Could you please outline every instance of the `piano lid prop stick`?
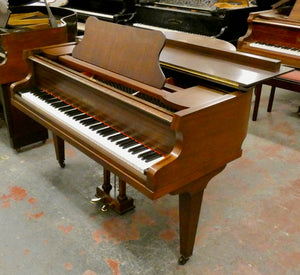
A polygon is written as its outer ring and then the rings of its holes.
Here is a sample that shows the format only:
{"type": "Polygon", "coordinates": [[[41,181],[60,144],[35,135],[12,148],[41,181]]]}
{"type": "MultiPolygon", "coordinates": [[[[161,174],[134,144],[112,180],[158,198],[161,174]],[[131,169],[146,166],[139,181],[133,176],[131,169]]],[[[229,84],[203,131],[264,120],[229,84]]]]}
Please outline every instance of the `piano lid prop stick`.
{"type": "Polygon", "coordinates": [[[47,0],[44,0],[46,8],[47,8],[47,13],[48,11],[50,25],[52,28],[56,28],[58,27],[57,22],[51,11],[51,10],[47,2],[47,0]]]}

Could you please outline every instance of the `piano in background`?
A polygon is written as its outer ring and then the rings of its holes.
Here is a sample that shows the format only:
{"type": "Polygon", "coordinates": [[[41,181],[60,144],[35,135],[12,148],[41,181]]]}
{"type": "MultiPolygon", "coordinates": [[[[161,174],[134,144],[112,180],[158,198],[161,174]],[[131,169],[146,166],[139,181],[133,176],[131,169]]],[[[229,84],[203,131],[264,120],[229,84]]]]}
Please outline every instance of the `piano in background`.
{"type": "MultiPolygon", "coordinates": [[[[62,43],[70,41],[74,41],[77,33],[77,21],[75,12],[58,8],[51,8],[52,12],[59,22],[58,28],[50,28],[48,15],[45,6],[10,6],[12,20],[17,14],[20,18],[13,22],[10,20],[5,28],[0,28],[0,103],[2,103],[5,121],[7,126],[11,145],[14,149],[18,150],[22,147],[36,142],[46,140],[48,136],[48,131],[43,127],[11,105],[9,87],[11,83],[24,78],[28,73],[28,65],[26,61],[23,57],[23,50],[26,49],[62,43]]],[[[10,3],[16,3],[16,1],[10,1],[10,3]]],[[[24,4],[26,1],[19,1],[24,4]]]]}
{"type": "Polygon", "coordinates": [[[90,16],[87,21],[84,37],[78,44],[72,43],[37,49],[27,53],[31,69],[28,77],[11,85],[12,102],[14,106],[40,123],[53,132],[56,154],[60,165],[64,167],[64,139],[102,165],[106,171],[110,171],[119,177],[119,194],[115,199],[110,196],[111,186],[104,186],[100,198],[122,212],[132,209],[133,205],[126,195],[126,182],[151,199],[156,199],[168,194],[179,195],[180,235],[180,253],[179,264],[184,264],[192,255],[203,192],[209,180],[223,170],[227,163],[241,156],[241,147],[247,132],[252,91],[254,85],[274,76],[289,71],[277,61],[236,52],[227,48],[227,42],[212,38],[201,36],[201,43],[189,43],[189,36],[177,39],[175,33],[169,33],[167,41],[161,32],[136,28],[98,20],[90,16]]]}
{"type": "Polygon", "coordinates": [[[199,34],[214,37],[231,42],[236,45],[237,39],[246,33],[248,25],[247,24],[247,18],[250,12],[255,12],[258,8],[255,6],[249,5],[247,0],[228,1],[206,0],[190,0],[186,1],[182,0],[162,0],[154,1],[140,0],[138,4],[136,4],[136,14],[134,18],[134,25],[147,28],[157,27],[191,33],[199,34]]]}
{"type": "MultiPolygon", "coordinates": [[[[90,16],[92,16],[105,21],[117,23],[121,24],[125,24],[132,21],[135,13],[135,0],[88,0],[84,1],[80,0],[48,0],[49,6],[52,7],[59,7],[69,9],[77,14],[78,24],[77,23],[78,34],[80,35],[84,33],[86,19],[90,16]]],[[[26,5],[44,5],[44,0],[34,0],[26,5]]]]}
{"type": "Polygon", "coordinates": [[[78,21],[78,32],[84,32],[84,25],[86,20],[89,16],[93,16],[99,19],[106,21],[124,24],[132,20],[135,12],[135,0],[90,0],[86,1],[78,0],[66,0],[65,3],[64,8],[67,8],[77,13],[78,21]]]}
{"type": "Polygon", "coordinates": [[[247,33],[239,39],[237,49],[240,51],[278,59],[282,61],[282,63],[292,66],[296,68],[300,68],[300,0],[295,1],[280,1],[280,4],[284,2],[284,6],[273,5],[273,9],[265,11],[250,13],[248,20],[248,24],[249,24],[247,33]],[[293,2],[293,6],[289,4],[293,2]]]}

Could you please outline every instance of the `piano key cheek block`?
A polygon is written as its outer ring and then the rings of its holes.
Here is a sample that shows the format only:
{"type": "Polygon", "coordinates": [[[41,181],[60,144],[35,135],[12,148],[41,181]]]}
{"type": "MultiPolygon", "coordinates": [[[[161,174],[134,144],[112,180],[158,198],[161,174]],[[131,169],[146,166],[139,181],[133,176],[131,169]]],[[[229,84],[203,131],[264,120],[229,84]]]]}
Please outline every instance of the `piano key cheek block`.
{"type": "Polygon", "coordinates": [[[241,147],[247,133],[252,87],[265,79],[287,71],[277,61],[245,55],[220,46],[215,47],[217,40],[202,36],[200,44],[188,42],[191,37],[178,37],[157,31],[140,29],[106,22],[90,17],[86,23],[86,30],[82,41],[78,43],[68,43],[27,51],[27,60],[30,66],[30,72],[26,78],[11,85],[12,104],[53,132],[57,161],[64,168],[64,141],[67,141],[96,161],[104,167],[104,181],[102,186],[97,187],[95,201],[101,200],[104,204],[104,210],[111,206],[120,214],[134,208],[133,200],[125,195],[127,182],[152,200],[168,194],[179,195],[180,237],[180,251],[179,264],[184,264],[192,255],[203,192],[210,179],[222,171],[227,163],[241,156],[242,151],[241,147]],[[119,177],[119,193],[116,199],[111,197],[110,172],[119,177]],[[251,81],[242,77],[247,70],[257,72],[251,81]],[[152,52],[146,51],[151,46],[152,52]]]}

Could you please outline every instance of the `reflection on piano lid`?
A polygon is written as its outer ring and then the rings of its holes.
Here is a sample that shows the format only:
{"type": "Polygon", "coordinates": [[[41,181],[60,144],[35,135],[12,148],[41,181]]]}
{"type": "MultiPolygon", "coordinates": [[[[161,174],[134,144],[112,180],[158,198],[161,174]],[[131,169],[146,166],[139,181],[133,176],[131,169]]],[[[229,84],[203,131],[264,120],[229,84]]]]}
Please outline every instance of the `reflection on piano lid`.
{"type": "Polygon", "coordinates": [[[274,9],[266,11],[251,13],[248,19],[249,24],[247,33],[239,39],[237,46],[238,50],[269,57],[279,59],[285,64],[298,68],[300,68],[300,57],[299,53],[300,49],[300,12],[296,12],[300,7],[300,0],[297,0],[294,6],[289,11],[288,15],[285,15],[274,9]]]}
{"type": "Polygon", "coordinates": [[[203,36],[203,42],[198,45],[169,36],[167,41],[161,32],[136,28],[102,21],[89,17],[86,23],[86,29],[82,42],[59,45],[27,52],[31,70],[28,77],[11,85],[12,99],[13,105],[52,131],[55,139],[57,158],[61,164],[61,141],[66,140],[120,178],[122,182],[126,182],[151,199],[156,199],[166,194],[179,195],[180,229],[180,264],[184,264],[192,255],[203,192],[210,179],[222,171],[227,163],[241,156],[241,147],[247,131],[251,101],[252,87],[258,83],[289,70],[280,66],[280,62],[214,47],[218,40],[203,36]],[[241,92],[240,87],[246,90],[241,92]]]}

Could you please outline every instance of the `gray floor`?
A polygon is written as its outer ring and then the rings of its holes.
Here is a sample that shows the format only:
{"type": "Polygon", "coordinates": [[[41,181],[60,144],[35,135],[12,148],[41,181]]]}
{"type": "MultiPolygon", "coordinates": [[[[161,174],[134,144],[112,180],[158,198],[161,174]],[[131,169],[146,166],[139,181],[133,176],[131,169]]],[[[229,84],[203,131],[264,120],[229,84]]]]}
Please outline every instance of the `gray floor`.
{"type": "Polygon", "coordinates": [[[136,209],[120,217],[112,211],[101,212],[100,207],[90,204],[89,200],[93,197],[97,185],[101,184],[101,167],[68,144],[66,151],[66,166],[63,170],[57,164],[51,139],[42,145],[17,153],[10,148],[5,125],[0,126],[0,215],[1,220],[0,251],[0,274],[14,274],[18,275],[37,274],[115,275],[136,274],[212,274],[216,275],[231,274],[253,275],[266,274],[274,275],[290,274],[300,274],[300,130],[300,118],[296,113],[300,104],[300,94],[279,89],[275,99],[273,112],[269,114],[266,110],[268,88],[264,87],[263,97],[257,122],[249,121],[249,132],[243,146],[244,152],[241,158],[229,164],[225,170],[211,181],[205,192],[193,256],[185,266],[177,266],[177,259],[179,254],[177,197],[167,196],[156,201],[151,201],[130,187],[127,192],[135,199],[136,209]]]}

